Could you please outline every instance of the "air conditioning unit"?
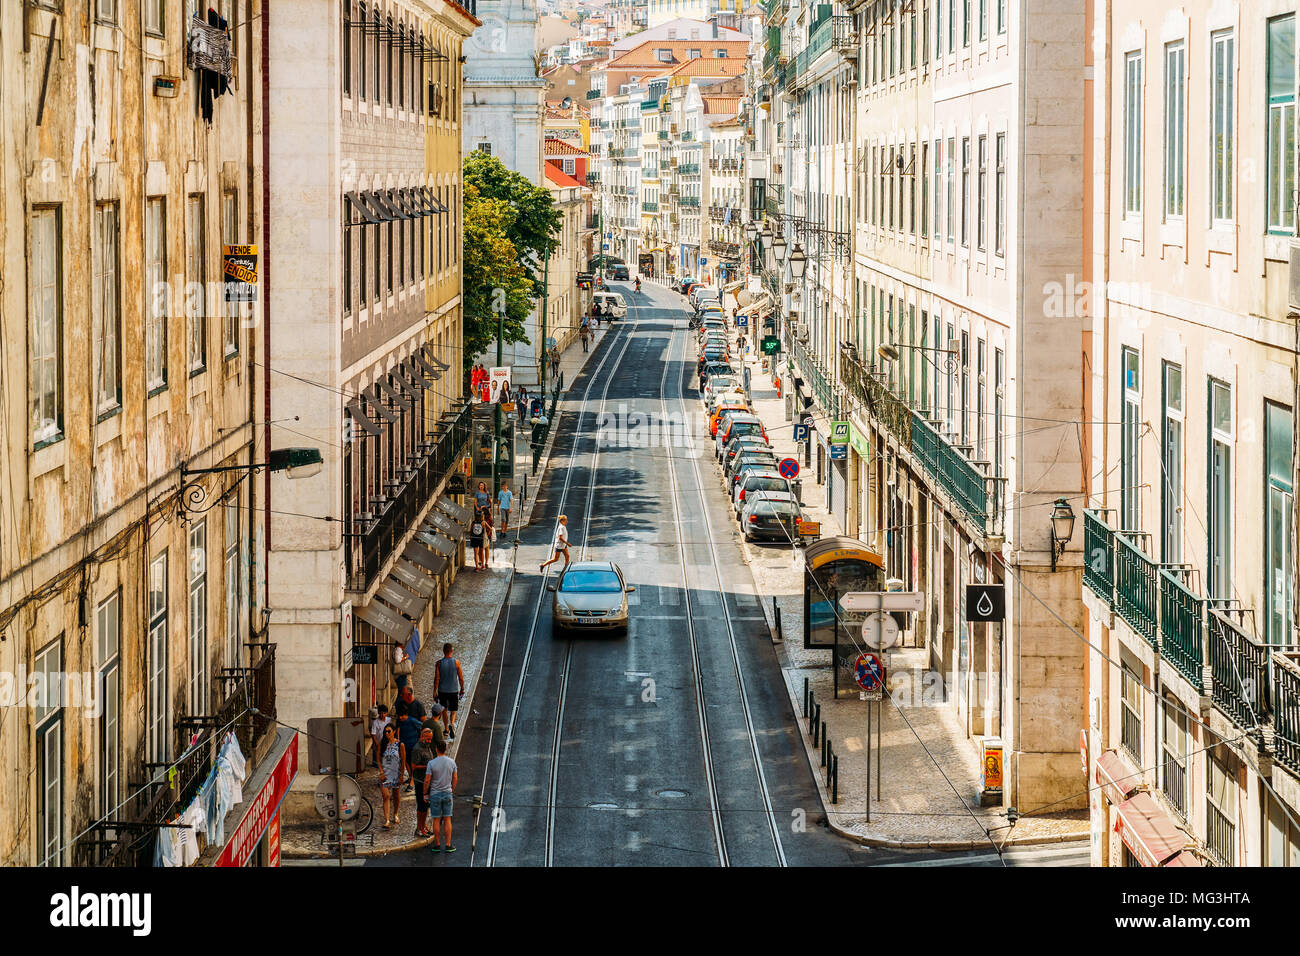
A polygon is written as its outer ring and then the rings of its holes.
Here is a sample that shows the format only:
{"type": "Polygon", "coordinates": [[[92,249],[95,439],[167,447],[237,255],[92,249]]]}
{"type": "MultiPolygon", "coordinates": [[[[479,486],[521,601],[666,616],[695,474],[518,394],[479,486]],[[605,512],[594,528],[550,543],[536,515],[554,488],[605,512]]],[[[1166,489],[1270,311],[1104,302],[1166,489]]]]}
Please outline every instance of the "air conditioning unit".
{"type": "Polygon", "coordinates": [[[1300,242],[1292,242],[1289,247],[1289,264],[1287,305],[1289,312],[1295,314],[1300,318],[1300,242]]]}
{"type": "Polygon", "coordinates": [[[810,330],[808,324],[805,322],[801,321],[797,323],[796,330],[796,338],[801,342],[806,343],[810,337],[810,330]]]}

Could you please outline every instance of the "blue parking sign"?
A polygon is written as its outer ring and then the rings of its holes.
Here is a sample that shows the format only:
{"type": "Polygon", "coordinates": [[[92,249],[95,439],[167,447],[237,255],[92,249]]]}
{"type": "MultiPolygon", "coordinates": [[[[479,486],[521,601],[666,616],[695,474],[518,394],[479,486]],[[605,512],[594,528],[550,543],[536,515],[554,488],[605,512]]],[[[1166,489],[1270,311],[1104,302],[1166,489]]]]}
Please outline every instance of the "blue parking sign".
{"type": "Polygon", "coordinates": [[[793,425],[793,439],[796,443],[801,442],[807,442],[809,435],[809,426],[803,423],[793,425]]]}

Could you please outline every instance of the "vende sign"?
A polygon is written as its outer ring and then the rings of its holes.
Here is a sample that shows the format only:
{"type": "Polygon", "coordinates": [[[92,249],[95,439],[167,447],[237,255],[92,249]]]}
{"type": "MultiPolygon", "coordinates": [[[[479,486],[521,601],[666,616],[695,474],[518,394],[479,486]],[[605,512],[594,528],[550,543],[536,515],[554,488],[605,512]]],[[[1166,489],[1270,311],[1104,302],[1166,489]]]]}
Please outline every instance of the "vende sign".
{"type": "Polygon", "coordinates": [[[270,778],[251,802],[216,864],[222,867],[240,867],[246,864],[253,850],[275,815],[297,772],[298,766],[298,739],[295,733],[285,753],[279,761],[270,778]]]}

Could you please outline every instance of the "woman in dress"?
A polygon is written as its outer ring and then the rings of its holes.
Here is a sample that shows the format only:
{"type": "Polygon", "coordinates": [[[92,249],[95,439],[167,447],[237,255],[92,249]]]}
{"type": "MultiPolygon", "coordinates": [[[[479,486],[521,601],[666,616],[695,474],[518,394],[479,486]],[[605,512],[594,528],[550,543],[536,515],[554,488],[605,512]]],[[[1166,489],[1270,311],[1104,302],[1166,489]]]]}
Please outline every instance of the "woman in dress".
{"type": "Polygon", "coordinates": [[[401,789],[403,781],[403,769],[406,765],[405,749],[399,739],[395,728],[390,724],[384,727],[383,750],[381,760],[381,789],[385,821],[383,825],[384,830],[400,823],[399,808],[401,789]],[[393,818],[389,819],[390,801],[393,818]]]}

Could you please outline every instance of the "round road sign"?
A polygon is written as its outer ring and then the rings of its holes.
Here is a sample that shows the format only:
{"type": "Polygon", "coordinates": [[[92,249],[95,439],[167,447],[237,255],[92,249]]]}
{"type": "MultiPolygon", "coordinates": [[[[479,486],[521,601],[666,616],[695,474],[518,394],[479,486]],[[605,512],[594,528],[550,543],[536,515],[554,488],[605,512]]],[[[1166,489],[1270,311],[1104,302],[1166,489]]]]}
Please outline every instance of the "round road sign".
{"type": "Polygon", "coordinates": [[[865,644],[869,647],[876,649],[884,649],[892,646],[897,642],[899,635],[899,627],[896,619],[891,612],[877,611],[872,613],[863,621],[862,630],[862,636],[865,644]]]}
{"type": "Polygon", "coordinates": [[[799,474],[799,464],[797,460],[793,458],[785,458],[778,463],[778,471],[780,475],[788,480],[792,480],[799,474]]]}
{"type": "Polygon", "coordinates": [[[883,682],[884,669],[880,659],[877,655],[870,653],[863,653],[858,656],[854,668],[856,681],[862,689],[868,691],[873,690],[881,686],[883,682]]]}

